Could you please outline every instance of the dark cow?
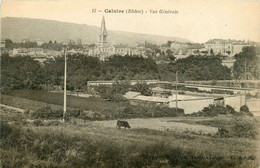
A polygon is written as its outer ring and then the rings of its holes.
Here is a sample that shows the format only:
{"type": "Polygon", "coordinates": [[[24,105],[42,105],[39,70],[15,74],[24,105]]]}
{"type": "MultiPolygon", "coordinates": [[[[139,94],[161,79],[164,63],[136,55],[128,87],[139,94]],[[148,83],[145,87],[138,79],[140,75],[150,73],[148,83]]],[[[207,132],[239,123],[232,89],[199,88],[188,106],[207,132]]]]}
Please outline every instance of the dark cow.
{"type": "Polygon", "coordinates": [[[131,128],[128,122],[126,121],[122,121],[118,120],[117,123],[117,128],[121,128],[122,127],[131,129],[129,128],[131,128]]]}

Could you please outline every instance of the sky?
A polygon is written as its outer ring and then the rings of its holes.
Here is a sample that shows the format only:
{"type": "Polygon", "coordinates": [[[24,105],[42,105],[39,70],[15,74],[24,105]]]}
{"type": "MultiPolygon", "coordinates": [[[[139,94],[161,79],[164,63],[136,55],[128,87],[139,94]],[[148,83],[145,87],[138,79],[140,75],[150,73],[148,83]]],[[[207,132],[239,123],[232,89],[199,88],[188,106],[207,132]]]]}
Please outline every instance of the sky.
{"type": "Polygon", "coordinates": [[[102,16],[105,16],[107,29],[110,30],[116,30],[140,33],[179,37],[187,39],[196,42],[202,43],[214,38],[229,39],[260,41],[260,1],[235,1],[227,0],[219,1],[215,0],[211,1],[203,0],[196,1],[186,0],[183,1],[177,0],[110,0],[26,0],[2,0],[1,5],[1,17],[19,17],[45,19],[89,25],[100,26],[102,16]],[[104,9],[125,10],[132,9],[143,10],[144,14],[130,13],[105,13],[104,9]],[[177,14],[163,14],[158,12],[161,10],[179,11],[177,14]],[[92,13],[92,9],[101,10],[101,12],[92,13]],[[156,11],[157,9],[158,13],[150,13],[150,10],[156,11]]]}

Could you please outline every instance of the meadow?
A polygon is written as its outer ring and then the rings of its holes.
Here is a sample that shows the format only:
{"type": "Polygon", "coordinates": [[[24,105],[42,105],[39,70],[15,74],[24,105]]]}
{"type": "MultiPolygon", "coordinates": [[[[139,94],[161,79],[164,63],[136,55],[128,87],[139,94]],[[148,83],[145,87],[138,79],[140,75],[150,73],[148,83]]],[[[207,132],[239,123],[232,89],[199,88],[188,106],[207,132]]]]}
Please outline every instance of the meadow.
{"type": "MultiPolygon", "coordinates": [[[[67,106],[73,108],[77,108],[87,110],[97,111],[101,111],[105,109],[109,109],[114,110],[118,107],[122,106],[125,104],[123,102],[119,102],[121,103],[107,101],[92,97],[87,99],[86,98],[78,97],[67,95],[67,106]]],[[[4,94],[6,95],[23,98],[41,102],[49,104],[53,104],[61,106],[63,106],[63,95],[62,93],[58,93],[50,92],[39,90],[13,90],[15,91],[10,91],[4,94]]]]}
{"type": "MultiPolygon", "coordinates": [[[[9,116],[13,121],[15,114],[6,111],[1,111],[1,129],[3,133],[1,137],[1,145],[2,153],[1,158],[3,167],[112,167],[179,167],[206,167],[258,167],[256,155],[257,151],[256,144],[257,140],[246,138],[222,138],[203,135],[198,135],[187,132],[185,133],[180,133],[172,131],[163,131],[148,129],[137,128],[129,129],[120,129],[103,127],[93,121],[81,122],[72,121],[64,124],[59,123],[51,124],[45,124],[38,126],[33,123],[26,122],[26,118],[14,122],[10,122],[9,116]]],[[[15,116],[19,118],[22,116],[15,116]]]]}
{"type": "MultiPolygon", "coordinates": [[[[1,166],[4,167],[66,167],[81,167],[128,168],[132,167],[141,168],[145,167],[154,168],[160,167],[165,168],[181,168],[192,167],[207,168],[211,167],[254,168],[259,166],[259,160],[258,156],[259,150],[257,146],[259,142],[255,132],[256,128],[254,126],[255,121],[253,117],[245,115],[236,116],[228,115],[220,115],[212,117],[193,117],[179,116],[164,118],[147,118],[125,119],[132,125],[131,129],[116,129],[116,120],[94,121],[88,119],[72,118],[65,123],[61,123],[60,119],[32,118],[31,114],[47,106],[54,110],[62,110],[62,95],[45,92],[35,94],[21,91],[16,91],[6,95],[1,95],[1,103],[29,110],[25,113],[17,113],[16,111],[5,108],[0,108],[1,128],[1,136],[0,140],[1,154],[1,166]],[[194,129],[210,127],[213,133],[203,133],[194,129]],[[220,132],[216,127],[230,128],[229,133],[225,132],[220,132]],[[186,129],[179,131],[184,126],[191,126],[193,129],[186,129]],[[248,136],[244,136],[246,132],[253,131],[248,136]],[[53,100],[50,105],[49,99],[53,100]],[[236,130],[242,130],[237,133],[236,130]]],[[[78,110],[77,102],[85,105],[86,109],[99,110],[104,113],[104,108],[122,108],[126,102],[119,103],[106,101],[99,99],[95,100],[75,97],[71,97],[74,104],[69,105],[69,110],[78,110]],[[93,107],[91,101],[95,101],[93,107]]]]}

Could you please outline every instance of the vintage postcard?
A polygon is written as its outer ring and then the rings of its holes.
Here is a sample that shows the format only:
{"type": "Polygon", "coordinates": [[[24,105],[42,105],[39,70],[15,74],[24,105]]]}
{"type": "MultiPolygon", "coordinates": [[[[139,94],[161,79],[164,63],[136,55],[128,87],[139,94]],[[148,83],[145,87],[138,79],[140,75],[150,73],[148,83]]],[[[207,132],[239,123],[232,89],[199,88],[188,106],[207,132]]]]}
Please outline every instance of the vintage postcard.
{"type": "Polygon", "coordinates": [[[198,1],[192,0],[77,0],[1,0],[1,33],[0,124],[1,128],[0,137],[0,167],[74,168],[189,168],[259,168],[260,84],[260,1],[254,0],[230,0],[216,1],[202,0],[198,1]]]}

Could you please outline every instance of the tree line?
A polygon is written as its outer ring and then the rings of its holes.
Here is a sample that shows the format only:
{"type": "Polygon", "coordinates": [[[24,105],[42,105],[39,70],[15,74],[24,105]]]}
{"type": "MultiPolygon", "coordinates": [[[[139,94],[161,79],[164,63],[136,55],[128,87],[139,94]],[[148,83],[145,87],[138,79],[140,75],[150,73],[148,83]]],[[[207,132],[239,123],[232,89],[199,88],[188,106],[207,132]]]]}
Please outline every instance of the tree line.
{"type": "MultiPolygon", "coordinates": [[[[255,47],[248,47],[241,53],[235,56],[236,60],[233,72],[234,76],[232,76],[231,70],[221,64],[221,58],[214,56],[190,56],[168,64],[156,64],[154,60],[150,58],[145,58],[138,56],[124,56],[114,55],[104,62],[101,61],[97,58],[79,54],[77,55],[68,55],[67,82],[67,88],[70,90],[83,90],[86,86],[88,81],[99,80],[139,80],[156,79],[170,81],[175,81],[176,73],[178,70],[178,77],[179,81],[192,80],[223,80],[236,79],[243,75],[244,72],[242,66],[245,58],[247,61],[247,73],[250,73],[255,79],[259,79],[259,70],[257,66],[258,57],[255,47]]],[[[9,54],[2,54],[1,59],[1,89],[40,89],[44,86],[63,86],[64,72],[64,57],[59,57],[45,61],[43,65],[28,56],[9,57],[9,54]]]]}

